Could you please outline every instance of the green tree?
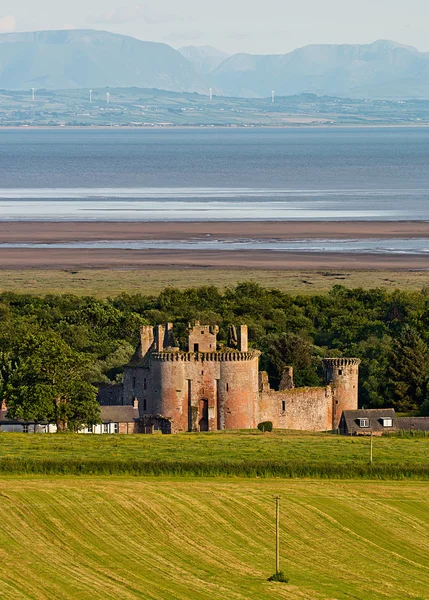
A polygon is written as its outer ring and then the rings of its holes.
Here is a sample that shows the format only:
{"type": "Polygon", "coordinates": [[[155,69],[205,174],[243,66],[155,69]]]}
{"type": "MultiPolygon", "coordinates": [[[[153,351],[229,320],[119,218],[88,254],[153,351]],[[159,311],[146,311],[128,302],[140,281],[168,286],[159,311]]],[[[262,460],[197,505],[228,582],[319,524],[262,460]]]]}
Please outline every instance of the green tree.
{"type": "Polygon", "coordinates": [[[392,394],[393,404],[396,409],[402,411],[414,410],[418,409],[428,397],[429,387],[429,363],[428,358],[429,348],[415,329],[407,325],[403,329],[399,338],[394,341],[393,347],[390,358],[389,371],[389,384],[392,394]]]}
{"type": "Polygon", "coordinates": [[[88,357],[73,350],[55,332],[49,331],[30,332],[21,342],[15,367],[10,373],[4,393],[8,407],[8,414],[13,418],[39,421],[46,420],[56,423],[59,429],[69,428],[75,430],[85,424],[94,424],[99,422],[99,408],[96,396],[97,390],[86,379],[89,364],[88,357]]]}

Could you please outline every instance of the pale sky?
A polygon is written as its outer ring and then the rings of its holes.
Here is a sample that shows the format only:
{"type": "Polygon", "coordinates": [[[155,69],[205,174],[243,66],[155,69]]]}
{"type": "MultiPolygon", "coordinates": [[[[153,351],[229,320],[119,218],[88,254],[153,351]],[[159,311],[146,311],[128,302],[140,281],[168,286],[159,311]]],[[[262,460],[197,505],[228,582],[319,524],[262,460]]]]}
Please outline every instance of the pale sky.
{"type": "Polygon", "coordinates": [[[0,0],[0,31],[29,31],[46,29],[95,28],[130,35],[143,40],[165,42],[176,48],[181,46],[210,44],[229,53],[244,52],[265,54],[284,53],[305,45],[315,43],[369,43],[379,39],[389,39],[415,46],[422,51],[429,51],[429,2],[425,0],[200,0],[160,0],[143,2],[128,0],[6,0],[0,0]]]}

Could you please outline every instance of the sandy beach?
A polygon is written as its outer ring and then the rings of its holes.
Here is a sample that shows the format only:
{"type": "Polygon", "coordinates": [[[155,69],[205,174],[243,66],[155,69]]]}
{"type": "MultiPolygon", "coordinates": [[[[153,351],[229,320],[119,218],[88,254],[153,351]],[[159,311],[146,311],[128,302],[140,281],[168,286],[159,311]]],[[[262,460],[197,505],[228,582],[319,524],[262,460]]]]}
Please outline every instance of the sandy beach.
{"type": "MultiPolygon", "coordinates": [[[[330,253],[322,252],[312,253],[284,251],[236,250],[150,250],[22,248],[0,248],[0,269],[73,269],[77,268],[122,269],[188,268],[197,267],[215,268],[290,269],[365,269],[422,270],[429,269],[429,255],[398,254],[330,253]]],[[[197,222],[182,223],[166,222],[140,223],[118,222],[0,222],[0,243],[43,243],[108,240],[185,240],[212,237],[216,239],[275,239],[279,240],[304,239],[429,238],[429,222],[197,222]]]]}

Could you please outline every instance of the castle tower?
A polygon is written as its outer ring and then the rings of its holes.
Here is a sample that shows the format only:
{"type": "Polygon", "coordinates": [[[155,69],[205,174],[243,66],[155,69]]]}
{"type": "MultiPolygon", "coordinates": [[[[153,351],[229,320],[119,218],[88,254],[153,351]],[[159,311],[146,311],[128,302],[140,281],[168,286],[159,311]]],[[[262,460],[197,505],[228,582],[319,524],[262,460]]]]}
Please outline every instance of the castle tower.
{"type": "Polygon", "coordinates": [[[360,359],[356,358],[327,358],[323,360],[325,371],[326,383],[332,387],[333,393],[332,422],[332,429],[337,430],[343,410],[356,410],[358,407],[358,375],[360,359]]]}

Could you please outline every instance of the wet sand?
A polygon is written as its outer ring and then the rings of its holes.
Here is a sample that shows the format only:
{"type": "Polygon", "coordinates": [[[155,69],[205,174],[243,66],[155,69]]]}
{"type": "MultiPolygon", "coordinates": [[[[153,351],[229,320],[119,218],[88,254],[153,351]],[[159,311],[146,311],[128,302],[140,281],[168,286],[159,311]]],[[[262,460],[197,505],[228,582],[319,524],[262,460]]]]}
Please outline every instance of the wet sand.
{"type": "Polygon", "coordinates": [[[429,256],[415,255],[396,255],[337,253],[308,253],[265,251],[199,251],[141,250],[29,249],[0,249],[0,269],[91,269],[124,269],[191,268],[195,267],[215,268],[281,270],[353,269],[360,270],[424,270],[429,269],[429,256]]]}
{"type": "Polygon", "coordinates": [[[215,237],[221,239],[251,238],[256,239],[277,239],[281,240],[322,238],[326,239],[403,238],[429,238],[429,222],[422,221],[376,222],[378,221],[326,222],[285,221],[247,222],[107,222],[0,222],[0,242],[42,243],[107,240],[147,240],[151,239],[168,240],[215,237]]]}
{"type": "MultiPolygon", "coordinates": [[[[108,269],[205,268],[242,268],[283,270],[318,269],[363,269],[422,270],[429,269],[429,256],[408,254],[318,253],[248,250],[128,250],[106,249],[28,249],[0,248],[0,269],[68,269],[87,268],[108,269]]],[[[180,223],[168,222],[140,223],[118,222],[0,222],[0,243],[43,243],[104,240],[184,240],[212,237],[216,239],[276,239],[281,240],[322,238],[326,239],[403,238],[429,238],[429,222],[200,222],[180,223]]]]}

